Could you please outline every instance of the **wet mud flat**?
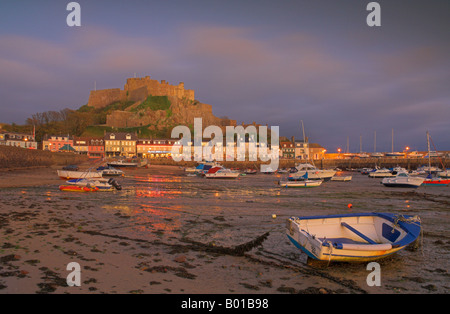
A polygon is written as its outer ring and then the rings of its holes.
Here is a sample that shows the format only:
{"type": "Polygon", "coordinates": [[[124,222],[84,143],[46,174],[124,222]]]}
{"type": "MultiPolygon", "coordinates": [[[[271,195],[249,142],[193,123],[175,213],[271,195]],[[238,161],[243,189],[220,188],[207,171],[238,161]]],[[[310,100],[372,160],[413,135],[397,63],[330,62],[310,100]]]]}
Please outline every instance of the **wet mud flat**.
{"type": "Polygon", "coordinates": [[[20,188],[15,180],[14,188],[2,186],[0,208],[0,293],[127,293],[178,294],[182,293],[269,294],[428,293],[448,293],[450,285],[448,270],[450,239],[448,232],[450,188],[389,189],[380,185],[379,181],[354,173],[352,182],[327,182],[317,189],[295,190],[281,188],[276,184],[280,177],[276,175],[250,175],[234,180],[210,180],[199,177],[187,177],[179,167],[152,166],[147,169],[126,170],[126,176],[119,179],[124,190],[107,193],[74,193],[58,191],[60,181],[34,185],[29,182],[20,188]],[[306,256],[291,244],[284,233],[285,220],[291,216],[366,212],[370,211],[417,215],[422,219],[423,231],[419,248],[409,248],[379,262],[381,266],[381,286],[368,287],[366,280],[370,272],[366,268],[367,264],[333,263],[329,265],[309,265],[306,256]],[[71,271],[65,268],[71,262],[77,262],[81,268],[81,287],[69,287],[65,279],[71,271]]]}

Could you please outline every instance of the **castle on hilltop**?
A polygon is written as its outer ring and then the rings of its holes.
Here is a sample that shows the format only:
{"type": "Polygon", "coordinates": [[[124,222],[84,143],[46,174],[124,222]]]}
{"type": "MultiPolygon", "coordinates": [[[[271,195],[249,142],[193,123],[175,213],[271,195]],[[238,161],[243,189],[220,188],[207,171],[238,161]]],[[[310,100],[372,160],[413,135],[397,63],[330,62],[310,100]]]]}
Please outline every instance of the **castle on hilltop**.
{"type": "Polygon", "coordinates": [[[116,102],[123,101],[132,101],[134,102],[146,99],[149,95],[156,96],[172,96],[180,99],[195,100],[194,90],[185,90],[183,81],[176,85],[171,85],[164,80],[160,82],[156,80],[152,80],[149,75],[143,78],[128,78],[123,90],[119,88],[96,90],[91,91],[88,102],[88,106],[98,108],[102,108],[116,102]]]}

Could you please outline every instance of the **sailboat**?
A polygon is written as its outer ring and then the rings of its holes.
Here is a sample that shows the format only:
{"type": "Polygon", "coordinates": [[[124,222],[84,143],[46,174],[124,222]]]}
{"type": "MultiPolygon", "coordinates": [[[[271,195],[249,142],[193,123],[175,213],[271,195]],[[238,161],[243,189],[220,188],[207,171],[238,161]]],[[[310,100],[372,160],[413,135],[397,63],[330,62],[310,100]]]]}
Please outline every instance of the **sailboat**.
{"type": "Polygon", "coordinates": [[[392,129],[392,149],[391,153],[386,153],[385,156],[390,157],[399,157],[404,156],[404,154],[399,152],[394,152],[394,129],[392,129]]]}
{"type": "Polygon", "coordinates": [[[446,178],[447,179],[441,178],[433,178],[431,170],[432,169],[431,165],[430,148],[430,136],[428,130],[427,132],[427,136],[428,156],[428,169],[430,169],[429,173],[427,177],[422,184],[422,185],[429,186],[446,186],[450,184],[450,179],[446,178]]]}
{"type": "Polygon", "coordinates": [[[308,173],[305,173],[301,178],[300,176],[299,180],[295,180],[279,181],[279,185],[286,188],[291,187],[297,188],[316,187],[321,185],[323,181],[321,180],[312,180],[308,178],[308,173]]]}
{"type": "MultiPolygon", "coordinates": [[[[305,175],[307,175],[308,179],[313,180],[321,180],[328,181],[336,174],[336,170],[324,169],[320,169],[316,167],[312,161],[309,163],[304,163],[300,164],[295,167],[297,172],[289,174],[288,180],[293,181],[302,181],[305,175]]],[[[303,121],[301,121],[303,133],[304,143],[306,140],[304,129],[303,121]]],[[[308,155],[309,158],[309,152],[308,155]]]]}
{"type": "Polygon", "coordinates": [[[374,157],[379,158],[384,156],[384,154],[376,151],[376,130],[374,133],[374,152],[369,155],[372,157],[374,157]]]}

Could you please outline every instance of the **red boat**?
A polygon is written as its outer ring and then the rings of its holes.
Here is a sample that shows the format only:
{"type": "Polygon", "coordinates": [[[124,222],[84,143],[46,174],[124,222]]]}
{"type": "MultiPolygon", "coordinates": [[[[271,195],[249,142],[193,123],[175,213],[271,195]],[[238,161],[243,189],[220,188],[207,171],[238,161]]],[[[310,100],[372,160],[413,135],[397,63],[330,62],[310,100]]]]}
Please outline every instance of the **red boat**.
{"type": "Polygon", "coordinates": [[[446,186],[450,185],[450,179],[446,179],[432,178],[426,178],[422,184],[422,185],[427,186],[446,186]]]}
{"type": "Polygon", "coordinates": [[[99,190],[98,187],[76,186],[78,185],[62,185],[58,188],[62,191],[79,192],[95,192],[99,190]]]}

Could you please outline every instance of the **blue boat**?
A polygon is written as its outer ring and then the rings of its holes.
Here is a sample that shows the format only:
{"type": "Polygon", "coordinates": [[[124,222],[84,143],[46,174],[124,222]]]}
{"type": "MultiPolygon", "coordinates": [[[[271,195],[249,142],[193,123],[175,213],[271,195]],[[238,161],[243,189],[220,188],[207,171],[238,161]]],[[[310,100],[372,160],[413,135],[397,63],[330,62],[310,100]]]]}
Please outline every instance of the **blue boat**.
{"type": "Polygon", "coordinates": [[[397,252],[417,240],[421,230],[420,218],[416,216],[400,215],[388,213],[361,213],[357,214],[327,215],[304,217],[292,217],[287,220],[286,229],[287,236],[294,245],[314,260],[348,262],[362,262],[380,259],[397,252]]]}

